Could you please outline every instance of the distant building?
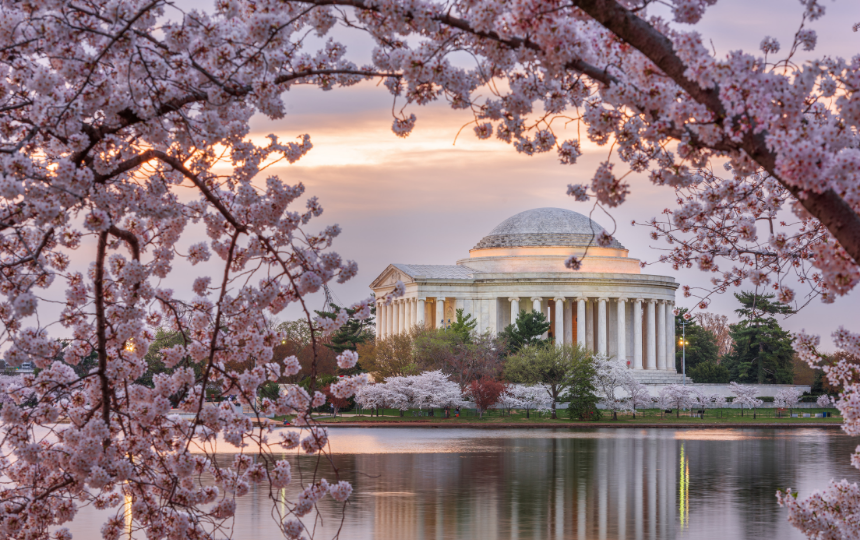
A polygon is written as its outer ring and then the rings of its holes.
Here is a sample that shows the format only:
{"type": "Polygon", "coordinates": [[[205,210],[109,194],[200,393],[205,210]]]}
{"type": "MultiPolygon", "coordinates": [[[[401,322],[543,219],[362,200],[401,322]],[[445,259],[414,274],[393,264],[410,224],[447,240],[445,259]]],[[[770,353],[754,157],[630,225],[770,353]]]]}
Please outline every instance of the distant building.
{"type": "Polygon", "coordinates": [[[682,377],[675,371],[674,298],[678,285],[673,277],[641,274],[639,260],[628,257],[628,250],[615,239],[608,247],[597,247],[594,237],[605,229],[586,216],[569,210],[554,208],[539,208],[517,214],[500,223],[471,250],[468,257],[452,265],[392,264],[369,285],[379,299],[392,290],[397,281],[405,283],[406,295],[389,306],[379,304],[377,310],[377,338],[403,332],[415,325],[439,327],[455,320],[456,309],[463,309],[478,321],[478,330],[498,333],[515,320],[519,311],[541,310],[552,323],[550,334],[557,343],[579,343],[594,351],[626,359],[641,381],[658,383],[681,382],[682,377]],[[573,254],[582,260],[581,270],[573,271],[565,267],[565,261],[573,254]]]}

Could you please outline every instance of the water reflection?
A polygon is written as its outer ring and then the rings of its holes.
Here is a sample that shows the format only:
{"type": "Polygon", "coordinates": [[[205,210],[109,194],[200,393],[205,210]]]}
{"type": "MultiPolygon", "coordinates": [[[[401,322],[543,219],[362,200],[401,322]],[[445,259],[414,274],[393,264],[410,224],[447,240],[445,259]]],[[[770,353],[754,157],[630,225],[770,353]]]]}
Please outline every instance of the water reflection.
{"type": "MultiPolygon", "coordinates": [[[[535,430],[353,429],[343,428],[330,430],[336,453],[335,460],[342,476],[356,487],[343,523],[343,538],[376,540],[497,539],[655,540],[671,538],[694,539],[744,539],[803,538],[787,522],[785,514],[776,504],[774,494],[778,488],[797,487],[803,496],[835,477],[857,480],[857,471],[848,465],[848,456],[858,442],[834,430],[535,430]]],[[[267,490],[260,489],[241,499],[233,527],[236,539],[279,538],[272,516],[284,511],[282,503],[275,511],[267,490]]],[[[330,538],[341,525],[336,506],[331,499],[323,499],[319,538],[330,538]]],[[[309,475],[315,463],[307,457],[286,456],[294,462],[294,473],[309,475]]],[[[295,497],[296,485],[275,495],[280,500],[295,497]]],[[[76,534],[87,520],[84,509],[75,525],[76,534]]]]}

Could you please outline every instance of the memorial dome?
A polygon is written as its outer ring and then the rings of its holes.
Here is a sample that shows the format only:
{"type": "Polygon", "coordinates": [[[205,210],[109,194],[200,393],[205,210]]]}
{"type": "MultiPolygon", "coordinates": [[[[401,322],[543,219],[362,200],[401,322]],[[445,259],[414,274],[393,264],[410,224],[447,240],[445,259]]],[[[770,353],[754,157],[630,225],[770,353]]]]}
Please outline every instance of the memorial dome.
{"type": "MultiPolygon", "coordinates": [[[[547,246],[570,247],[578,247],[597,246],[593,238],[605,229],[583,214],[569,210],[558,208],[538,208],[519,213],[506,219],[498,225],[472,249],[480,250],[490,248],[535,247],[547,246]]],[[[625,249],[616,239],[608,248],[625,249]]]]}

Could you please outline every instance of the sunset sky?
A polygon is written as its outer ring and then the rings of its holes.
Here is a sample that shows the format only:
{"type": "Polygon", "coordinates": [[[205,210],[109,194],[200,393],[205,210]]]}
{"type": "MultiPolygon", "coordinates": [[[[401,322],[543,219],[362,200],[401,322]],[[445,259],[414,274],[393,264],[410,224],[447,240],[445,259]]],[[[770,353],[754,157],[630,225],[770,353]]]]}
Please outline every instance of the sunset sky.
{"type": "MultiPolygon", "coordinates": [[[[287,93],[288,115],[277,123],[259,117],[252,126],[257,138],[272,132],[285,139],[309,132],[315,148],[296,165],[271,169],[288,182],[304,181],[308,194],[319,196],[326,211],[318,223],[338,223],[345,229],[334,250],[359,263],[360,273],[349,283],[332,287],[340,303],[350,303],[368,295],[368,284],[390,263],[454,264],[501,220],[527,209],[548,206],[566,208],[587,214],[593,207],[588,203],[577,203],[565,195],[567,184],[589,181],[598,163],[605,158],[607,147],[585,146],[585,154],[575,166],[560,165],[554,153],[528,157],[497,140],[478,141],[468,126],[454,142],[459,128],[472,119],[467,112],[453,111],[444,104],[408,109],[419,117],[415,130],[407,139],[400,139],[391,132],[392,96],[373,82],[323,93],[313,88],[296,88],[287,93]]],[[[733,49],[756,51],[765,35],[774,36],[787,50],[800,23],[802,6],[794,0],[744,1],[723,1],[709,10],[698,29],[720,56],[733,49]]],[[[631,226],[631,220],[645,220],[674,205],[672,189],[654,186],[642,175],[632,180],[632,194],[624,205],[611,212],[618,225],[617,237],[629,250],[632,257],[655,261],[662,245],[647,238],[647,229],[631,226]]],[[[848,57],[857,54],[860,35],[851,31],[852,24],[860,20],[860,3],[852,1],[826,2],[828,13],[810,26],[818,32],[818,48],[806,58],[828,55],[848,57]]],[[[827,307],[817,300],[784,323],[788,329],[821,333],[829,347],[829,333],[841,324],[856,327],[858,292],[827,307]]],[[[707,285],[710,276],[695,270],[675,272],[668,265],[649,266],[644,272],[671,275],[683,284],[707,285]]],[[[361,35],[341,34],[357,64],[369,60],[369,47],[361,35]]],[[[729,294],[716,298],[709,310],[732,316],[736,303],[729,294]]],[[[597,222],[611,230],[611,218],[594,213],[597,222]]],[[[286,310],[279,318],[295,318],[299,313],[286,310]]],[[[679,306],[689,304],[678,294],[679,306]]]]}

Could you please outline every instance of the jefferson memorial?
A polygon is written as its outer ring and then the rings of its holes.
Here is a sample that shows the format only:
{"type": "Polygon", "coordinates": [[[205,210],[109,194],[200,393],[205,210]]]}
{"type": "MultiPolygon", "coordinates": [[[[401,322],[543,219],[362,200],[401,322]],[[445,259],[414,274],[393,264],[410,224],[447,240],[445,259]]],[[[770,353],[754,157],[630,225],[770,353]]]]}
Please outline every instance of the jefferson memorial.
{"type": "Polygon", "coordinates": [[[471,249],[468,257],[452,265],[390,264],[370,286],[378,298],[391,291],[398,280],[404,282],[406,294],[387,307],[380,302],[377,308],[377,339],[404,332],[415,325],[445,326],[456,319],[456,309],[462,309],[479,322],[476,330],[498,333],[514,321],[520,311],[543,311],[551,323],[549,334],[557,343],[580,343],[591,350],[627,360],[642,382],[662,384],[682,381],[675,368],[674,296],[678,286],[673,277],[641,274],[639,260],[628,257],[628,250],[616,240],[608,247],[589,246],[593,238],[604,229],[586,216],[573,211],[556,208],[540,208],[519,213],[503,221],[471,249]],[[568,270],[563,264],[573,254],[583,262],[579,271],[568,270]]]}

